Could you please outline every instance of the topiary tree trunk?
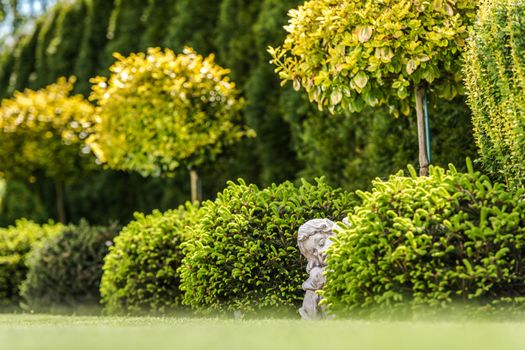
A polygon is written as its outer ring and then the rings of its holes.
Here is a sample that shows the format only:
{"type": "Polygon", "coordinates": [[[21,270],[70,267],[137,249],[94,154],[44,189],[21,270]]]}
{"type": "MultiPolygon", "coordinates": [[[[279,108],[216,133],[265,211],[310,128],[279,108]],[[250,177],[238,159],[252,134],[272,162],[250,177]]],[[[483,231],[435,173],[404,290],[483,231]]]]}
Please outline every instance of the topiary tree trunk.
{"type": "Polygon", "coordinates": [[[427,152],[427,146],[426,127],[427,127],[424,114],[424,102],[425,90],[424,86],[420,85],[415,88],[416,108],[417,117],[418,135],[419,157],[419,176],[428,176],[429,158],[427,152]]]}
{"type": "Polygon", "coordinates": [[[202,200],[202,183],[197,171],[195,168],[190,168],[191,190],[191,199],[193,203],[200,203],[202,200]]]}

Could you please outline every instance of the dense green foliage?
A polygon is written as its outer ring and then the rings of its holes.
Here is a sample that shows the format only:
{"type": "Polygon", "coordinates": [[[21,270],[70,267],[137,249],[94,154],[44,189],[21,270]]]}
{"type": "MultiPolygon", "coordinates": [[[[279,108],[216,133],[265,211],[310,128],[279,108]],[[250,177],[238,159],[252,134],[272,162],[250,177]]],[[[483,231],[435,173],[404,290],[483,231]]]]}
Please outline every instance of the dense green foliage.
{"type": "Polygon", "coordinates": [[[86,14],[86,7],[84,1],[74,1],[76,2],[64,3],[60,9],[56,24],[53,28],[52,39],[46,49],[47,56],[46,60],[47,64],[46,69],[46,73],[53,77],[57,77],[66,76],[74,71],[75,61],[80,50],[81,40],[83,36],[84,29],[83,25],[86,14]]]}
{"type": "Polygon", "coordinates": [[[15,225],[4,228],[0,228],[0,309],[9,308],[16,308],[20,301],[20,285],[25,280],[27,269],[25,262],[27,255],[36,244],[43,239],[58,234],[63,228],[63,226],[50,223],[41,226],[26,220],[18,220],[15,225]]]}
{"type": "Polygon", "coordinates": [[[26,264],[28,268],[27,277],[21,286],[21,294],[25,309],[40,312],[45,312],[65,310],[70,311],[85,307],[99,306],[100,298],[99,290],[102,273],[103,260],[112,244],[113,239],[119,231],[118,226],[102,227],[90,226],[83,220],[78,226],[67,226],[59,234],[43,240],[27,257],[26,264]]]}
{"type": "Polygon", "coordinates": [[[448,171],[438,167],[431,168],[430,177],[417,177],[414,168],[409,168],[412,177],[407,177],[401,172],[385,181],[375,180],[372,192],[357,191],[363,202],[348,215],[349,227],[339,232],[328,252],[327,280],[323,294],[332,309],[350,311],[364,316],[376,308],[390,311],[407,304],[414,309],[424,306],[443,308],[455,302],[468,301],[486,311],[501,305],[523,305],[525,288],[522,282],[525,277],[522,261],[525,248],[525,202],[521,193],[514,194],[506,192],[503,184],[492,184],[486,176],[474,171],[469,163],[469,172],[459,174],[452,165],[448,171]]]}
{"type": "Polygon", "coordinates": [[[15,62],[8,86],[8,92],[12,93],[16,90],[22,90],[30,85],[36,77],[32,74],[35,68],[35,55],[39,31],[41,30],[43,23],[42,21],[38,21],[35,25],[34,34],[24,36],[19,42],[14,53],[15,57],[15,62]]]}
{"type": "Polygon", "coordinates": [[[135,214],[135,220],[125,227],[116,239],[105,260],[104,269],[101,285],[101,296],[106,311],[111,314],[124,313],[137,313],[143,311],[168,312],[180,306],[182,297],[179,289],[180,277],[177,271],[181,263],[183,256],[181,244],[192,237],[190,228],[198,222],[200,215],[198,207],[187,203],[186,205],[163,213],[156,211],[149,215],[135,214]]]}
{"type": "Polygon", "coordinates": [[[476,2],[471,0],[437,1],[432,2],[422,1],[391,0],[380,2],[341,2],[333,0],[309,1],[289,13],[291,18],[287,27],[288,35],[282,47],[270,50],[282,81],[292,81],[297,91],[302,85],[308,93],[311,100],[317,102],[319,109],[358,112],[365,106],[387,105],[391,113],[409,115],[415,87],[427,85],[440,97],[451,99],[462,89],[461,54],[468,32],[467,28],[474,19],[476,2]]]}
{"type": "Polygon", "coordinates": [[[110,39],[104,49],[104,55],[102,60],[103,66],[107,68],[114,62],[113,53],[117,52],[123,55],[127,55],[140,48],[141,40],[141,35],[145,29],[145,24],[141,19],[148,6],[148,1],[142,0],[115,0],[115,5],[112,11],[106,34],[107,38],[110,39]]]}
{"type": "Polygon", "coordinates": [[[182,279],[181,288],[184,292],[183,303],[197,309],[221,311],[236,311],[247,312],[276,307],[292,307],[301,302],[304,293],[301,288],[302,283],[307,277],[305,270],[306,264],[297,247],[297,231],[300,225],[313,218],[329,218],[339,221],[353,206],[353,197],[349,194],[332,188],[319,178],[314,185],[304,181],[298,188],[289,182],[269,187],[261,190],[255,185],[247,185],[241,180],[237,183],[229,182],[228,186],[215,201],[206,201],[202,206],[203,216],[199,225],[192,229],[195,239],[184,244],[185,257],[179,273],[182,279]]]}
{"type": "MultiPolygon", "coordinates": [[[[77,58],[71,60],[75,63],[74,74],[77,77],[78,81],[75,91],[79,92],[85,95],[89,94],[91,87],[89,79],[102,71],[106,72],[107,68],[102,66],[104,57],[103,52],[108,40],[106,33],[109,23],[112,10],[114,6],[114,0],[84,0],[86,8],[86,16],[83,20],[83,31],[77,58]]],[[[69,39],[67,36],[61,40],[69,39]]],[[[66,75],[71,74],[70,70],[66,75]]]]}
{"type": "Polygon", "coordinates": [[[221,1],[213,0],[177,0],[170,2],[174,13],[169,23],[168,31],[164,41],[164,46],[180,51],[186,46],[190,46],[196,51],[204,55],[208,55],[217,51],[214,43],[218,14],[221,1]]]}
{"type": "MultiPolygon", "coordinates": [[[[53,82],[61,76],[57,76],[53,77],[51,73],[52,71],[48,57],[50,53],[49,50],[53,41],[58,42],[63,40],[60,38],[54,38],[54,34],[59,33],[54,30],[58,27],[58,18],[60,15],[61,9],[60,5],[55,5],[46,15],[43,19],[42,27],[38,33],[34,33],[38,36],[35,51],[35,74],[36,76],[34,86],[28,86],[32,88],[41,88],[53,82]]],[[[59,32],[65,34],[67,30],[59,32]]]]}
{"type": "Polygon", "coordinates": [[[239,112],[243,104],[233,83],[227,77],[229,71],[215,64],[213,54],[205,58],[188,48],[178,55],[171,50],[162,51],[158,49],[148,49],[147,54],[133,54],[128,57],[116,56],[118,60],[110,69],[112,73],[110,78],[99,77],[93,80],[93,91],[90,98],[97,102],[97,115],[99,122],[95,127],[95,133],[91,144],[98,158],[114,169],[135,170],[144,175],[153,175],[172,174],[182,164],[192,167],[197,167],[214,158],[227,146],[240,140],[247,132],[241,124],[239,112]]]}
{"type": "Polygon", "coordinates": [[[467,87],[469,91],[469,105],[473,112],[474,134],[483,166],[495,178],[513,186],[523,186],[525,177],[525,140],[524,136],[525,116],[525,3],[519,1],[501,0],[483,1],[469,43],[465,67],[467,87]]]}

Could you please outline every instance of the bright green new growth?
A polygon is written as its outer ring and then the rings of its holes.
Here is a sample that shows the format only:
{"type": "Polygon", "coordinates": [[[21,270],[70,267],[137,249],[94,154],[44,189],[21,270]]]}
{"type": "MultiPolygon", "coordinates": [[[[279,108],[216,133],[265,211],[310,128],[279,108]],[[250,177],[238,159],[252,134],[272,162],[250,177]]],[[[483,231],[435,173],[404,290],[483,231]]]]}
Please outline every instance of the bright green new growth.
{"type": "Polygon", "coordinates": [[[182,297],[179,288],[180,279],[178,271],[183,255],[180,244],[191,238],[190,228],[198,222],[200,213],[198,207],[188,203],[176,209],[163,213],[156,211],[149,215],[135,213],[135,220],[125,227],[116,239],[105,259],[104,270],[100,290],[105,310],[111,314],[151,312],[168,312],[180,306],[182,297]]]}
{"type": "Polygon", "coordinates": [[[487,177],[473,170],[469,160],[469,173],[458,173],[451,165],[449,171],[436,167],[431,167],[429,177],[416,177],[414,169],[410,167],[411,177],[405,177],[402,172],[392,176],[386,181],[375,180],[372,192],[356,192],[364,201],[348,216],[350,226],[338,234],[328,252],[327,280],[324,292],[327,304],[335,311],[347,311],[366,316],[373,309],[388,311],[407,306],[411,309],[427,306],[443,309],[456,302],[468,301],[470,306],[487,312],[499,306],[523,306],[525,289],[523,282],[525,271],[522,263],[525,250],[525,201],[520,197],[524,192],[513,194],[505,191],[505,186],[501,184],[492,184],[487,177]]]}
{"type": "Polygon", "coordinates": [[[172,174],[183,163],[188,166],[195,167],[215,158],[224,148],[245,136],[248,132],[240,123],[240,110],[243,104],[234,85],[227,76],[229,71],[215,64],[213,55],[203,58],[188,47],[179,55],[168,49],[151,48],[146,54],[142,53],[132,54],[126,58],[116,53],[117,62],[110,68],[111,74],[110,78],[98,77],[92,80],[93,84],[91,99],[98,103],[97,114],[99,119],[92,145],[98,157],[112,168],[124,170],[134,170],[146,175],[172,174]]]}
{"type": "Polygon", "coordinates": [[[41,244],[29,254],[26,263],[28,270],[27,277],[21,287],[21,295],[24,300],[24,309],[40,312],[71,311],[88,307],[97,307],[100,302],[100,295],[99,291],[102,272],[103,260],[119,229],[117,225],[106,227],[89,226],[87,222],[83,221],[77,226],[68,226],[57,235],[43,240],[41,244]]]}
{"type": "Polygon", "coordinates": [[[275,49],[269,49],[282,82],[292,81],[295,89],[305,88],[311,100],[317,102],[320,109],[328,109],[333,112],[350,111],[361,111],[365,105],[376,106],[386,104],[394,115],[409,114],[414,95],[414,87],[427,85],[440,97],[451,99],[461,91],[462,79],[461,68],[462,64],[461,53],[468,33],[467,28],[474,18],[476,2],[471,0],[434,1],[410,0],[358,1],[312,0],[289,13],[291,18],[287,27],[288,35],[283,45],[275,49]]]}
{"type": "Polygon", "coordinates": [[[42,239],[56,235],[65,227],[63,225],[50,223],[49,224],[39,225],[27,220],[23,219],[17,221],[15,225],[7,228],[0,228],[0,309],[7,308],[17,308],[20,301],[20,297],[19,292],[21,283],[25,280],[27,271],[26,262],[26,256],[34,247],[42,239]]]}
{"type": "Polygon", "coordinates": [[[296,307],[301,301],[304,293],[300,285],[307,279],[306,268],[306,261],[301,255],[297,246],[297,232],[300,226],[310,219],[319,218],[342,219],[353,204],[353,197],[347,193],[333,189],[319,178],[314,185],[303,180],[299,188],[288,182],[260,190],[256,185],[247,185],[241,180],[237,183],[229,182],[227,188],[219,194],[216,200],[203,203],[203,218],[193,231],[196,238],[184,244],[185,257],[179,273],[182,279],[181,288],[184,292],[183,303],[197,309],[212,311],[235,311],[248,312],[277,307],[296,307]]]}
{"type": "Polygon", "coordinates": [[[524,136],[525,122],[525,2],[509,0],[487,0],[482,2],[476,22],[469,41],[465,67],[466,83],[469,92],[468,101],[473,113],[473,122],[476,141],[483,165],[487,171],[496,178],[514,186],[523,186],[525,177],[525,140],[524,136]]]}

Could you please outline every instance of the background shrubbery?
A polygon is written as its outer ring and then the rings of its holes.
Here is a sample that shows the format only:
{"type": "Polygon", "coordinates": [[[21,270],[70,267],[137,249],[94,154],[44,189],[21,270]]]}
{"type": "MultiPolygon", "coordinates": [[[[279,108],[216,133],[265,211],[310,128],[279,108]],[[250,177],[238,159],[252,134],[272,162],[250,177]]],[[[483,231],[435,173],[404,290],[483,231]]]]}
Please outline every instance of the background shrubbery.
{"type": "Polygon", "coordinates": [[[478,18],[471,35],[465,68],[466,76],[466,84],[469,91],[469,105],[473,112],[473,123],[476,140],[484,169],[496,179],[512,186],[523,187],[525,176],[525,7],[524,1],[502,0],[489,1],[484,0],[480,8],[478,18]]]}
{"type": "Polygon", "coordinates": [[[305,271],[306,264],[297,247],[297,232],[300,225],[311,219],[318,218],[342,219],[354,203],[352,195],[331,187],[319,178],[314,184],[304,181],[297,187],[289,182],[260,189],[254,185],[246,185],[242,180],[237,183],[229,182],[228,186],[215,201],[208,201],[202,204],[203,216],[199,225],[193,230],[195,239],[184,244],[185,257],[180,272],[182,279],[181,288],[184,292],[183,303],[197,309],[206,309],[218,311],[237,311],[246,312],[268,308],[296,306],[302,299],[303,293],[301,285],[308,277],[305,271]]]}
{"type": "Polygon", "coordinates": [[[525,270],[522,263],[525,252],[525,201],[521,196],[523,192],[512,194],[505,191],[504,185],[491,183],[487,177],[471,170],[467,173],[459,173],[451,166],[448,172],[435,166],[428,177],[416,177],[414,169],[410,169],[412,177],[406,177],[401,173],[391,177],[386,182],[375,180],[372,192],[357,192],[363,201],[349,216],[350,227],[341,231],[328,253],[327,280],[324,295],[328,304],[335,310],[352,311],[365,316],[372,308],[391,310],[408,303],[413,307],[423,306],[444,307],[453,302],[468,301],[486,309],[502,304],[523,306],[525,291],[525,270]]]}
{"type": "Polygon", "coordinates": [[[36,243],[47,237],[54,236],[64,229],[62,225],[49,223],[50,224],[39,225],[27,220],[18,220],[15,225],[7,228],[0,228],[0,309],[9,308],[16,308],[20,300],[19,290],[20,284],[24,281],[27,272],[26,261],[26,257],[36,243]]]}
{"type": "Polygon", "coordinates": [[[190,227],[197,223],[200,213],[197,205],[187,204],[176,209],[165,212],[155,211],[151,215],[136,214],[135,220],[125,227],[115,241],[115,245],[111,247],[109,253],[105,259],[104,270],[101,285],[102,302],[107,312],[112,314],[121,313],[160,312],[168,312],[180,306],[182,297],[179,289],[180,277],[178,271],[183,255],[180,244],[192,237],[190,227]]]}
{"type": "Polygon", "coordinates": [[[95,307],[99,305],[100,295],[99,290],[102,271],[103,260],[114,238],[119,231],[118,226],[114,225],[107,227],[91,227],[83,220],[77,227],[72,225],[63,229],[58,235],[48,238],[41,242],[40,246],[32,251],[27,258],[28,273],[27,278],[21,286],[21,295],[24,300],[25,308],[34,311],[44,312],[65,310],[70,311],[88,307],[95,307]]]}

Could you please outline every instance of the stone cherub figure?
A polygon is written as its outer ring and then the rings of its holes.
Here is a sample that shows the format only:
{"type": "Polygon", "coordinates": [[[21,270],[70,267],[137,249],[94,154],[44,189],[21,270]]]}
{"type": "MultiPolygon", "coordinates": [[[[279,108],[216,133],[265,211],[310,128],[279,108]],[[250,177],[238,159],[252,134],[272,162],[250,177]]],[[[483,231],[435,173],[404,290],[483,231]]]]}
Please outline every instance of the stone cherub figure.
{"type": "Polygon", "coordinates": [[[330,237],[334,236],[335,223],[327,219],[314,219],[307,222],[300,227],[298,233],[298,245],[301,252],[307,260],[307,266],[306,270],[309,274],[309,278],[302,285],[303,290],[305,290],[305,295],[302,307],[298,310],[303,319],[317,319],[326,317],[323,309],[319,304],[321,298],[315,291],[322,289],[326,280],[323,272],[326,265],[325,261],[327,248],[332,244],[330,237]]]}

